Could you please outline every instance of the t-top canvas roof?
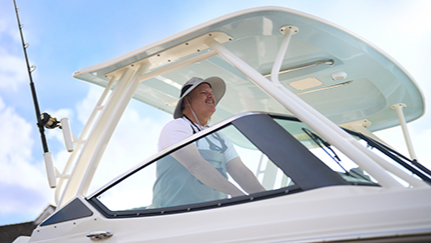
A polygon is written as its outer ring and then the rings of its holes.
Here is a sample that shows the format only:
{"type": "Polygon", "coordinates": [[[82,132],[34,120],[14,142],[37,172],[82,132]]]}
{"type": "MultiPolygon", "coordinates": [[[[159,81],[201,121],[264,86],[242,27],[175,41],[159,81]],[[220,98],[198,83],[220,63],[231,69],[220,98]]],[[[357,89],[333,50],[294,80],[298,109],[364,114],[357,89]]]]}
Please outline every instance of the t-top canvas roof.
{"type": "Polygon", "coordinates": [[[211,53],[210,48],[205,43],[205,37],[211,36],[240,58],[269,79],[272,67],[283,38],[280,28],[287,25],[293,25],[299,29],[298,33],[293,35],[282,64],[279,79],[283,85],[337,124],[344,124],[365,119],[371,122],[370,130],[375,131],[399,125],[396,111],[390,107],[398,102],[407,105],[404,114],[408,122],[416,119],[424,113],[424,102],[421,92],[407,72],[388,56],[366,41],[331,23],[307,14],[280,7],[262,7],[237,12],[220,17],[105,62],[81,69],[74,73],[73,77],[105,87],[109,81],[119,70],[138,62],[145,62],[151,64],[133,98],[172,114],[179,96],[181,86],[192,77],[203,77],[218,76],[224,79],[227,85],[226,95],[220,102],[212,119],[213,123],[242,112],[251,111],[261,111],[285,114],[291,114],[284,107],[258,87],[243,74],[220,56],[211,53]],[[188,61],[188,65],[181,65],[188,61]]]}

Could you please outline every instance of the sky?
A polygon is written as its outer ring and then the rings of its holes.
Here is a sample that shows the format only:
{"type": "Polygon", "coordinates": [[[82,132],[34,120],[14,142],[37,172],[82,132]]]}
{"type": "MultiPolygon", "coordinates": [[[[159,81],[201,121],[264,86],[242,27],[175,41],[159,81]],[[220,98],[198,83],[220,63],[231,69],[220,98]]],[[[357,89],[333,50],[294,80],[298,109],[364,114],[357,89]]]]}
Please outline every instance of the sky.
{"type": "MultiPolygon", "coordinates": [[[[72,78],[72,73],[79,69],[105,61],[222,15],[249,8],[261,6],[281,6],[304,12],[325,19],[354,33],[375,45],[394,59],[410,73],[423,93],[427,108],[430,104],[431,84],[427,64],[431,55],[431,1],[425,0],[281,0],[230,0],[208,1],[187,0],[179,1],[158,0],[105,1],[99,0],[51,1],[45,0],[33,1],[17,0],[25,41],[29,43],[28,54],[31,65],[37,65],[33,76],[42,113],[46,111],[59,119],[65,117],[69,118],[73,133],[79,135],[102,90],[101,88],[72,78]]],[[[54,191],[48,187],[43,159],[43,151],[38,133],[27,73],[12,0],[0,0],[0,122],[0,219],[0,225],[32,221],[50,204],[55,204],[54,191]]],[[[132,102],[123,119],[114,135],[117,139],[109,144],[119,153],[108,152],[109,161],[104,164],[104,175],[110,179],[134,164],[125,162],[130,158],[118,157],[120,153],[132,149],[137,152],[131,158],[141,157],[156,150],[155,141],[163,124],[170,120],[171,116],[148,106],[132,102]],[[124,145],[126,140],[144,133],[149,138],[141,142],[124,145]],[[136,128],[132,133],[127,128],[131,126],[136,128]],[[146,152],[141,152],[144,146],[146,152]]],[[[424,116],[408,125],[419,161],[431,169],[431,155],[429,151],[431,132],[431,115],[427,111],[424,116]]],[[[57,167],[62,171],[68,156],[65,150],[61,130],[47,130],[48,143],[57,167]]],[[[408,154],[400,127],[395,127],[376,134],[404,154],[408,154]]],[[[94,190],[105,182],[99,173],[94,178],[98,183],[90,188],[94,190]]]]}

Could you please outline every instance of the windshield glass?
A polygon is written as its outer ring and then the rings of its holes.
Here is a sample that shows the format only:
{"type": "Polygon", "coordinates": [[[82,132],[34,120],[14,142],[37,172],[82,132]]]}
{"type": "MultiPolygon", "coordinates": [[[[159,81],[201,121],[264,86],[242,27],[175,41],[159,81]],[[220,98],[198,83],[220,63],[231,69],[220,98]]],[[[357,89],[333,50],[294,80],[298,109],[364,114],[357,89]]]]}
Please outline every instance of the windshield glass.
{"type": "MultiPolygon", "coordinates": [[[[107,189],[96,194],[93,198],[108,211],[113,212],[151,212],[160,211],[164,212],[194,208],[224,205],[228,202],[242,200],[250,202],[250,198],[263,198],[272,195],[284,195],[310,189],[334,185],[379,185],[376,180],[336,148],[331,145],[306,125],[292,118],[286,117],[270,117],[266,115],[258,115],[266,121],[246,128],[236,121],[202,136],[166,153],[161,157],[135,170],[107,189]],[[204,169],[198,169],[204,163],[204,169]]],[[[250,124],[259,120],[257,115],[244,117],[242,124],[250,124]]],[[[368,146],[368,142],[358,136],[354,135],[364,146],[368,146]]]]}
{"type": "Polygon", "coordinates": [[[295,183],[263,153],[258,149],[242,134],[234,126],[230,125],[216,132],[212,133],[157,160],[130,176],[120,183],[101,194],[96,198],[111,211],[142,210],[187,206],[206,202],[230,199],[234,197],[257,194],[268,191],[275,191],[279,189],[295,185],[295,183]],[[226,180],[227,185],[238,189],[238,193],[230,194],[230,190],[225,191],[221,185],[214,185],[205,178],[213,176],[207,171],[214,171],[218,176],[217,180],[222,181],[226,180]],[[194,171],[192,162],[199,163],[205,163],[207,167],[203,178],[198,174],[202,171],[194,171]],[[240,144],[236,143],[229,138],[242,142],[240,144]]]}
{"type": "Polygon", "coordinates": [[[355,163],[346,156],[334,146],[331,145],[316,133],[310,129],[307,125],[301,122],[283,119],[273,119],[285,129],[287,130],[311,152],[334,171],[338,173],[346,180],[350,182],[376,183],[377,181],[364,171],[355,163]]]}
{"type": "MultiPolygon", "coordinates": [[[[127,175],[118,182],[98,193],[92,198],[109,212],[135,214],[175,212],[199,208],[219,207],[234,202],[244,202],[294,193],[316,188],[337,185],[361,185],[378,186],[378,181],[339,150],[333,146],[302,122],[290,117],[269,116],[264,114],[255,114],[237,119],[194,140],[190,139],[179,147],[170,150],[157,159],[146,164],[127,175]],[[199,169],[200,165],[205,165],[204,169],[199,169]]],[[[387,160],[401,167],[408,173],[412,173],[410,169],[398,164],[390,154],[373,140],[360,134],[348,132],[363,145],[387,160]]],[[[405,182],[395,177],[407,186],[405,182]]]]}

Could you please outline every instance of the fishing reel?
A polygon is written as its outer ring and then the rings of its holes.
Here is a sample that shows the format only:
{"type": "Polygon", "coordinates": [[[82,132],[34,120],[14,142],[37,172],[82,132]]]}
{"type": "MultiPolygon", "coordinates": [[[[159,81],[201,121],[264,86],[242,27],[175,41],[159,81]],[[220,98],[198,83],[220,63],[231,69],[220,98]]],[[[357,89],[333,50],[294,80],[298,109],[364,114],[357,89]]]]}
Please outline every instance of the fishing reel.
{"type": "Polygon", "coordinates": [[[53,117],[47,113],[42,113],[41,115],[41,119],[40,121],[42,126],[43,126],[48,129],[53,129],[59,127],[61,130],[61,126],[59,121],[54,117],[53,117]]]}

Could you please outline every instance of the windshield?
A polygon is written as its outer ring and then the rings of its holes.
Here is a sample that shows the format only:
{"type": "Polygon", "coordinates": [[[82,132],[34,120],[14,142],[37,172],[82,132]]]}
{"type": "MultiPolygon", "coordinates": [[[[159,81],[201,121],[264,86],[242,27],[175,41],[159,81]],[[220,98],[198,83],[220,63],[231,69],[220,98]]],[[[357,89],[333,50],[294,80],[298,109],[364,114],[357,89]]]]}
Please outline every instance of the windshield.
{"type": "MultiPolygon", "coordinates": [[[[294,118],[288,117],[270,116],[266,114],[253,114],[244,116],[213,129],[197,133],[196,139],[189,138],[164,152],[155,159],[143,164],[89,199],[99,207],[108,218],[114,215],[156,215],[205,209],[287,195],[317,188],[338,185],[378,186],[378,181],[306,125],[294,118]],[[207,167],[202,170],[196,168],[203,164],[207,167]]],[[[410,173],[425,180],[429,180],[429,176],[421,172],[399,164],[397,160],[403,160],[406,165],[408,160],[369,138],[360,134],[349,132],[363,145],[410,173]]]]}
{"type": "Polygon", "coordinates": [[[264,194],[269,191],[277,191],[283,188],[290,188],[294,191],[295,182],[287,175],[237,129],[233,126],[229,125],[218,131],[214,132],[160,158],[151,163],[100,195],[96,197],[103,205],[111,211],[143,210],[152,211],[165,208],[179,207],[214,201],[227,200],[238,197],[264,194]],[[240,195],[233,195],[217,190],[206,184],[205,178],[200,178],[187,168],[184,160],[190,161],[195,160],[200,163],[208,162],[208,170],[214,169],[221,176],[220,180],[225,179],[241,191],[240,195]],[[239,145],[236,141],[242,141],[239,145]]]}

